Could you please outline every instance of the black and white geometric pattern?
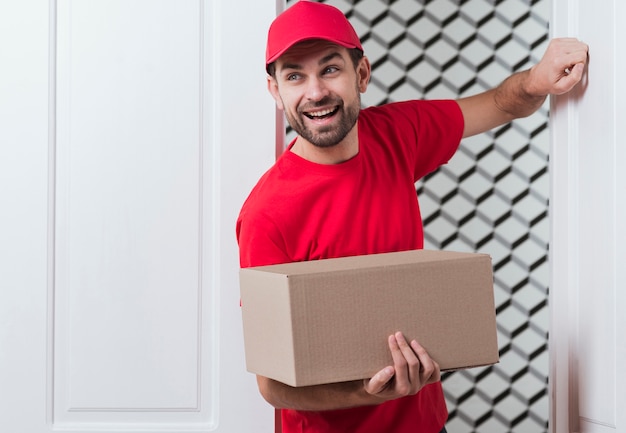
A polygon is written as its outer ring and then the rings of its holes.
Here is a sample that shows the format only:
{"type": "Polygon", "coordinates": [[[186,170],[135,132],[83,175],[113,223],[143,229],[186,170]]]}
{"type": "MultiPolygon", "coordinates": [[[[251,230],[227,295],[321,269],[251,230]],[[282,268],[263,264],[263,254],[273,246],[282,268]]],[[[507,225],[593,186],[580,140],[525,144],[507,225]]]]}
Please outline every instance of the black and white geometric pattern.
{"type": "MultiPolygon", "coordinates": [[[[459,151],[449,164],[416,184],[425,226],[426,248],[490,253],[494,265],[500,363],[491,367],[473,369],[444,374],[444,388],[450,414],[447,428],[450,433],[491,432],[537,433],[547,431],[549,412],[547,380],[549,367],[547,342],[549,323],[547,300],[549,279],[548,256],[549,223],[548,216],[549,179],[548,172],[548,112],[547,104],[535,114],[485,134],[464,140],[459,151]]],[[[467,96],[494,87],[512,73],[526,69],[539,60],[548,44],[549,0],[327,0],[343,11],[355,27],[373,67],[372,80],[363,100],[364,106],[409,99],[437,99],[467,96]]],[[[287,143],[294,133],[287,129],[287,143]]]]}

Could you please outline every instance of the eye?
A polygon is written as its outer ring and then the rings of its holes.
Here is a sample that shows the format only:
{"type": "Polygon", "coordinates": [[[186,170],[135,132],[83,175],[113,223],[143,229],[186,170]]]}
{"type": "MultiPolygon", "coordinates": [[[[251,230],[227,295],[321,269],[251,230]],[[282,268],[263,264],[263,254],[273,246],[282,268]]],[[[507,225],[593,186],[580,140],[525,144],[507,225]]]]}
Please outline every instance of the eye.
{"type": "Polygon", "coordinates": [[[329,66],[325,68],[323,73],[326,74],[331,74],[336,72],[339,71],[339,68],[335,66],[329,66]]]}
{"type": "Polygon", "coordinates": [[[286,76],[286,81],[295,81],[301,78],[300,74],[296,73],[291,73],[286,76]]]}

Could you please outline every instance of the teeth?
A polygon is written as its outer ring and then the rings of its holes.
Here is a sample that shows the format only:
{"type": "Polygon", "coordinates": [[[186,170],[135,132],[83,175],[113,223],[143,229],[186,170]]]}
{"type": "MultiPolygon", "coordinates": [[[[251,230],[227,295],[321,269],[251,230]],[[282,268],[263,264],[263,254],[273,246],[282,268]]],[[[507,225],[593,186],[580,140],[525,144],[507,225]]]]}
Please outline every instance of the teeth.
{"type": "Polygon", "coordinates": [[[314,117],[322,117],[327,115],[333,112],[335,110],[333,109],[329,109],[325,110],[316,112],[311,112],[307,113],[309,116],[314,117]]]}

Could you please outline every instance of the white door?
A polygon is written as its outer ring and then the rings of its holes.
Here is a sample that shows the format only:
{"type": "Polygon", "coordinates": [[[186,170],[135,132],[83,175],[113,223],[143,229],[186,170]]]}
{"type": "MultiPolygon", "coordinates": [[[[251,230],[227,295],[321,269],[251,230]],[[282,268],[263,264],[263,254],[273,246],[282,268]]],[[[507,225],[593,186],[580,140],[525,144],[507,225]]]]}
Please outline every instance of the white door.
{"type": "Polygon", "coordinates": [[[253,375],[245,371],[239,303],[237,247],[234,232],[236,215],[249,189],[274,158],[275,113],[273,101],[266,92],[263,65],[265,31],[277,8],[274,0],[213,1],[209,0],[4,0],[0,2],[0,431],[20,433],[69,432],[273,432],[274,411],[259,396],[253,375]]]}
{"type": "Polygon", "coordinates": [[[573,95],[556,98],[551,114],[553,121],[553,143],[551,155],[552,189],[551,207],[552,229],[551,255],[552,265],[551,303],[552,321],[550,334],[552,410],[551,431],[561,433],[577,432],[603,433],[626,432],[626,228],[626,177],[624,169],[626,162],[626,88],[623,77],[626,64],[623,52],[626,31],[623,22],[626,17],[626,5],[623,1],[599,2],[592,0],[554,0],[552,28],[556,36],[576,36],[590,44],[590,61],[587,75],[582,86],[573,95]]]}

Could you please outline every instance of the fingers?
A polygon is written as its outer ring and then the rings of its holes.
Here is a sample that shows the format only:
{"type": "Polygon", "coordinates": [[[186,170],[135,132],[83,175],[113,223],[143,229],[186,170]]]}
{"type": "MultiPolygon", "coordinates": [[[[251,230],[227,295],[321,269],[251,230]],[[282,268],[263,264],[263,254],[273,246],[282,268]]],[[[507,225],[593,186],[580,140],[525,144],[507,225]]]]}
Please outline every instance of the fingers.
{"type": "Polygon", "coordinates": [[[407,343],[402,333],[398,332],[394,335],[389,336],[388,342],[396,373],[396,381],[398,384],[398,392],[409,394],[411,385],[416,383],[419,379],[419,359],[407,343]]]}
{"type": "Polygon", "coordinates": [[[553,47],[554,64],[556,68],[556,79],[555,88],[552,93],[559,94],[565,93],[572,89],[583,77],[584,70],[588,57],[588,45],[574,38],[554,39],[551,44],[553,47]]]}
{"type": "MultiPolygon", "coordinates": [[[[410,346],[401,332],[395,333],[395,338],[405,358],[407,368],[409,385],[409,393],[414,393],[427,384],[436,382],[440,380],[440,372],[438,364],[429,356],[427,352],[416,340],[411,340],[410,346]]],[[[396,366],[396,376],[399,376],[398,370],[399,366],[396,366]]]]}
{"type": "Polygon", "coordinates": [[[575,38],[556,38],[551,40],[547,50],[547,52],[554,51],[560,53],[565,56],[569,56],[573,60],[571,64],[582,62],[585,62],[587,57],[589,46],[583,42],[575,38]]]}
{"type": "Polygon", "coordinates": [[[557,95],[565,93],[571,90],[581,81],[588,58],[588,45],[574,38],[556,38],[551,40],[540,62],[531,69],[532,73],[532,79],[527,88],[529,94],[544,95],[553,94],[557,95]]]}
{"type": "Polygon", "coordinates": [[[370,380],[364,380],[363,385],[366,392],[384,400],[389,400],[415,394],[427,384],[434,383],[441,379],[439,365],[430,357],[425,349],[415,340],[408,343],[400,331],[389,337],[388,342],[394,365],[386,367],[378,372],[370,380]]]}
{"type": "Polygon", "coordinates": [[[440,372],[438,364],[429,356],[427,352],[418,342],[414,340],[409,344],[401,332],[398,332],[389,337],[389,346],[394,363],[395,377],[395,388],[397,392],[403,395],[411,395],[416,393],[425,385],[440,380],[440,372]]]}
{"type": "Polygon", "coordinates": [[[418,357],[420,361],[421,365],[421,379],[424,384],[428,384],[437,382],[441,380],[440,368],[438,364],[430,357],[426,351],[417,341],[413,340],[411,343],[411,346],[418,357]]]}
{"type": "Polygon", "coordinates": [[[560,70],[570,74],[573,68],[577,67],[583,67],[587,63],[588,55],[588,46],[581,42],[563,44],[560,48],[560,52],[556,54],[557,68],[560,70]]]}

